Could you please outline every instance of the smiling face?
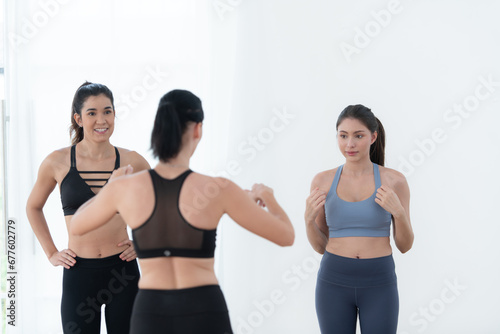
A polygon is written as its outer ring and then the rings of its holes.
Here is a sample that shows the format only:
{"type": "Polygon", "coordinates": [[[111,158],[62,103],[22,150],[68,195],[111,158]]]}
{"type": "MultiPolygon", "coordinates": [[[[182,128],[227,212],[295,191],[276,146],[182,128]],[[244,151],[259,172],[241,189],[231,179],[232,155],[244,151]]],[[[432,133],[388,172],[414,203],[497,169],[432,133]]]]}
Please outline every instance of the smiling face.
{"type": "Polygon", "coordinates": [[[85,101],[81,110],[81,115],[75,113],[74,117],[77,124],[83,127],[84,133],[84,139],[100,142],[109,140],[109,139],[113,132],[114,128],[114,123],[115,113],[110,99],[103,94],[95,96],[89,96],[85,101]]]}
{"type": "Polygon", "coordinates": [[[372,133],[361,121],[353,118],[345,118],[339,125],[337,129],[337,138],[340,151],[348,161],[361,161],[365,159],[370,160],[370,147],[372,143],[374,143],[377,137],[377,132],[372,133]]]}

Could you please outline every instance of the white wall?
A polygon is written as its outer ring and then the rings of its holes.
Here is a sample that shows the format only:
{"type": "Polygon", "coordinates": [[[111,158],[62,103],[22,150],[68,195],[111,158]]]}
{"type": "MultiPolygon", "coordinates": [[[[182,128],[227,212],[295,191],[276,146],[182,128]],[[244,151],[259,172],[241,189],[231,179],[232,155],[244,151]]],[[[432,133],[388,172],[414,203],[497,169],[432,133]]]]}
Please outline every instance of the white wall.
{"type": "MultiPolygon", "coordinates": [[[[206,111],[205,138],[195,157],[193,168],[201,173],[225,174],[245,188],[259,181],[271,186],[296,227],[296,245],[285,250],[247,233],[225,218],[218,233],[217,270],[237,333],[319,333],[314,307],[314,289],[319,256],[315,256],[307,241],[302,216],[311,179],[318,172],[344,163],[335,142],[335,120],[347,104],[361,103],[369,106],[384,124],[387,135],[386,165],[406,173],[411,192],[411,215],[416,239],[413,249],[403,256],[394,248],[401,303],[398,333],[499,333],[500,327],[495,317],[498,312],[499,250],[496,240],[500,230],[494,212],[500,181],[497,170],[500,155],[497,145],[500,98],[500,27],[497,16],[500,6],[496,1],[358,1],[354,2],[261,0],[171,1],[90,1],[34,0],[22,5],[10,0],[12,31],[23,37],[23,27],[43,11],[51,18],[17,48],[10,44],[11,116],[9,164],[10,214],[23,224],[20,293],[22,333],[59,333],[60,268],[52,268],[32,236],[24,212],[24,204],[41,161],[51,150],[67,145],[70,105],[74,90],[85,80],[105,83],[116,93],[118,119],[113,144],[139,151],[154,165],[147,148],[155,107],[161,95],[173,88],[188,88],[201,97],[206,111]],[[251,137],[259,138],[258,149],[252,148],[251,137]],[[123,96],[131,95],[132,104],[123,96]],[[155,71],[157,80],[149,79],[155,71]]],[[[46,213],[59,248],[67,242],[57,190],[48,202],[46,213]]]]}

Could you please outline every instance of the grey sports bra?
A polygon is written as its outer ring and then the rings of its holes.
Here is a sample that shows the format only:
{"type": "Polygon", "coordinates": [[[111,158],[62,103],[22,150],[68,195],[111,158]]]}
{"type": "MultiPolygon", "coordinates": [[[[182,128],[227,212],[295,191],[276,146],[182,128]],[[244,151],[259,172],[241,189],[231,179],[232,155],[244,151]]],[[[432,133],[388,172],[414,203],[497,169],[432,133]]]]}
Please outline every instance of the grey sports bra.
{"type": "Polygon", "coordinates": [[[343,165],[338,168],[325,202],[325,212],[326,220],[329,230],[329,238],[346,237],[385,237],[390,236],[391,214],[375,202],[377,190],[381,185],[379,166],[373,162],[375,185],[375,191],[369,198],[362,201],[354,202],[348,202],[339,198],[337,194],[337,186],[342,173],[343,165]]]}

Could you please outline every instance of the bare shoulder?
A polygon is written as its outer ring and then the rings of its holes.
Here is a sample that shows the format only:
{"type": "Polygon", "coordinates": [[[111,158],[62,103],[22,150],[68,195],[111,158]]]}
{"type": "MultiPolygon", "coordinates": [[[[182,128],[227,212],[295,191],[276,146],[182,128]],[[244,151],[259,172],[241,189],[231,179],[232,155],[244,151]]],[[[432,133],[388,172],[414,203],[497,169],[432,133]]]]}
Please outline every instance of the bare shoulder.
{"type": "Polygon", "coordinates": [[[120,147],[116,147],[118,150],[120,155],[120,159],[124,160],[123,161],[127,160],[136,159],[139,157],[143,157],[140,155],[135,151],[120,147]]]}
{"type": "Polygon", "coordinates": [[[54,151],[49,154],[45,159],[44,161],[47,161],[51,163],[65,163],[70,166],[70,147],[66,147],[54,151]]]}
{"type": "Polygon", "coordinates": [[[41,182],[55,182],[60,183],[63,179],[70,169],[71,164],[70,157],[70,146],[65,148],[59,149],[52,152],[46,156],[39,166],[37,180],[41,182]]]}
{"type": "Polygon", "coordinates": [[[145,169],[149,169],[151,168],[149,164],[144,157],[135,151],[126,149],[125,148],[117,147],[118,151],[119,151],[120,157],[121,166],[129,165],[129,164],[134,167],[134,171],[140,171],[145,169]]]}
{"type": "Polygon", "coordinates": [[[335,174],[337,171],[339,167],[336,167],[336,168],[320,172],[315,175],[311,183],[311,189],[317,187],[326,191],[328,191],[334,178],[335,174]]]}
{"type": "Polygon", "coordinates": [[[223,191],[229,190],[230,191],[236,187],[238,187],[234,182],[226,178],[222,177],[214,177],[203,174],[197,173],[198,172],[193,172],[191,177],[194,182],[198,184],[203,186],[206,191],[215,194],[217,194],[223,191]]]}
{"type": "Polygon", "coordinates": [[[401,188],[404,187],[408,187],[407,181],[405,176],[400,172],[396,170],[387,167],[379,166],[380,173],[382,181],[382,183],[386,183],[387,184],[391,187],[395,189],[401,188]]]}
{"type": "Polygon", "coordinates": [[[71,165],[70,156],[70,147],[66,147],[54,151],[49,154],[43,161],[40,167],[40,170],[50,171],[56,176],[63,173],[67,173],[71,165]]]}
{"type": "Polygon", "coordinates": [[[144,186],[150,178],[149,172],[147,170],[143,170],[136,173],[128,175],[124,175],[116,178],[109,182],[109,185],[115,188],[123,189],[126,192],[133,192],[137,189],[144,189],[144,186]]]}
{"type": "Polygon", "coordinates": [[[243,192],[233,181],[223,177],[215,177],[192,171],[186,180],[187,185],[186,189],[187,193],[193,196],[193,204],[195,200],[199,206],[202,203],[210,203],[209,206],[202,205],[199,209],[203,208],[205,209],[212,208],[211,211],[214,212],[218,210],[224,210],[224,207],[229,204],[240,199],[243,192]]]}

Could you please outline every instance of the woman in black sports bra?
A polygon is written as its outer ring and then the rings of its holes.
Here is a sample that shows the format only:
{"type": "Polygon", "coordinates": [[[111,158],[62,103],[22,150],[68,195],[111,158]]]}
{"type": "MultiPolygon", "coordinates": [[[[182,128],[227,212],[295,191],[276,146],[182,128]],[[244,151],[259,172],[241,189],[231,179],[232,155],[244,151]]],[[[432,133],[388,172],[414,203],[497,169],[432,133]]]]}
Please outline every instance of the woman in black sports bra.
{"type": "Polygon", "coordinates": [[[142,274],[139,284],[140,289],[134,305],[130,333],[228,334],[232,332],[226,304],[214,272],[214,254],[216,231],[220,218],[226,213],[242,227],[281,246],[291,245],[294,240],[294,229],[286,214],[274,198],[272,189],[260,184],[254,185],[251,191],[246,192],[230,181],[221,177],[211,177],[190,171],[189,162],[202,136],[202,122],[204,117],[200,99],[190,92],[182,90],[175,90],[164,95],[160,101],[151,138],[153,153],[161,160],[154,169],[118,178],[114,177],[130,173],[130,168],[120,169],[113,174],[113,180],[90,202],[81,207],[71,221],[70,232],[81,235],[100,228],[117,210],[132,230],[134,242],[139,259],[142,274]],[[267,207],[268,211],[261,208],[258,204],[267,207]]]}
{"type": "Polygon", "coordinates": [[[61,309],[62,324],[64,333],[83,333],[87,334],[100,333],[101,305],[106,303],[105,314],[107,333],[128,334],[130,316],[134,299],[138,289],[137,285],[139,274],[135,252],[126,230],[126,225],[118,214],[110,216],[102,227],[84,236],[76,236],[70,233],[68,237],[68,248],[59,251],[53,241],[43,213],[43,208],[47,199],[58,184],[67,228],[73,215],[80,206],[99,192],[114,170],[123,165],[132,165],[136,171],[150,168],[144,158],[135,152],[113,146],[109,140],[113,132],[115,115],[112,92],[104,85],[86,82],[76,92],[73,101],[70,132],[73,145],[53,152],[42,162],[37,179],[27,203],[27,216],[34,232],[49,260],[53,265],[64,267],[61,309]]]}

